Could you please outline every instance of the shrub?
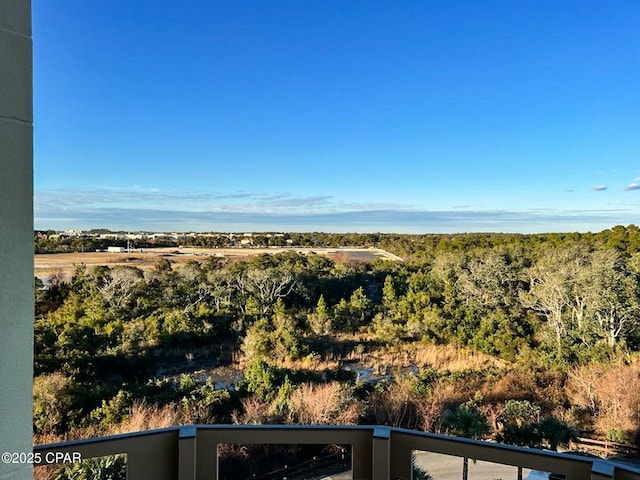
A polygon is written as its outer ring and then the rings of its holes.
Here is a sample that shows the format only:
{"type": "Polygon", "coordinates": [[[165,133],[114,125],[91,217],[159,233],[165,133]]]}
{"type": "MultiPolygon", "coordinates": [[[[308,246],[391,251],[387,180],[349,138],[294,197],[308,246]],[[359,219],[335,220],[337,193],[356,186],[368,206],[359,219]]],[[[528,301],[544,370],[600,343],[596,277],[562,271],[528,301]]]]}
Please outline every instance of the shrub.
{"type": "Polygon", "coordinates": [[[288,423],[311,424],[356,424],[359,416],[359,408],[353,394],[353,389],[337,382],[316,385],[308,383],[301,386],[293,391],[287,404],[289,412],[288,423]]]}
{"type": "Polygon", "coordinates": [[[79,463],[65,466],[56,470],[52,477],[52,480],[77,480],[81,479],[102,480],[126,480],[127,476],[126,459],[126,455],[112,455],[114,456],[87,459],[79,463]]]}
{"type": "Polygon", "coordinates": [[[60,433],[65,431],[67,427],[68,413],[73,403],[72,396],[70,390],[72,380],[60,372],[38,376],[34,379],[33,388],[33,420],[34,430],[35,434],[53,433],[55,432],[60,433]]]}

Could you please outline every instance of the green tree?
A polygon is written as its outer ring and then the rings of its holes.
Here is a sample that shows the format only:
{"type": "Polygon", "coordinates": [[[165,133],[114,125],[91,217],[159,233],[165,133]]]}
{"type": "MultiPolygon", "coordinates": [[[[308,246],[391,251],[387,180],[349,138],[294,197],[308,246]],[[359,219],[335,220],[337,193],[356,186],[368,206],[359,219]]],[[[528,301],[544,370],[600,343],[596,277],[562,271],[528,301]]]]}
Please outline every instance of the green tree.
{"type": "Polygon", "coordinates": [[[279,359],[283,359],[294,360],[299,359],[304,350],[299,339],[301,333],[294,318],[286,311],[283,300],[280,297],[273,308],[274,312],[272,316],[273,332],[271,333],[272,357],[279,359]]]}
{"type": "Polygon", "coordinates": [[[351,314],[350,317],[350,324],[349,326],[352,330],[359,326],[363,325],[369,314],[369,310],[371,303],[364,293],[363,287],[358,287],[352,294],[349,301],[349,306],[351,314]]]}
{"type": "Polygon", "coordinates": [[[537,448],[544,446],[552,450],[556,451],[559,446],[566,445],[576,437],[576,432],[566,424],[553,416],[540,417],[540,407],[528,401],[508,400],[498,418],[498,422],[503,426],[496,438],[499,442],[522,446],[537,448]]]}
{"type": "Polygon", "coordinates": [[[208,378],[206,382],[199,386],[192,382],[181,379],[181,386],[180,390],[183,395],[179,402],[184,416],[189,422],[198,424],[209,423],[214,423],[218,420],[217,416],[221,414],[224,406],[230,398],[229,392],[225,389],[218,389],[212,379],[208,378]]]}
{"type": "Polygon", "coordinates": [[[508,400],[497,419],[502,428],[496,437],[499,442],[520,446],[537,447],[541,444],[542,440],[541,433],[539,428],[540,414],[541,408],[526,400],[521,401],[517,400],[508,400]]]}
{"type": "Polygon", "coordinates": [[[117,394],[107,402],[106,400],[102,400],[102,405],[90,413],[90,417],[93,422],[98,423],[105,431],[118,425],[129,416],[133,400],[131,393],[120,389],[117,394]]]}
{"type": "Polygon", "coordinates": [[[395,287],[393,278],[390,274],[385,277],[382,293],[382,299],[381,310],[385,313],[393,312],[396,306],[397,299],[397,295],[395,287]]]}
{"type": "Polygon", "coordinates": [[[565,423],[553,416],[547,416],[540,421],[539,426],[542,439],[546,442],[548,448],[556,452],[559,446],[566,446],[573,440],[577,440],[577,432],[565,423]]]}
{"type": "Polygon", "coordinates": [[[308,317],[309,326],[312,332],[317,335],[326,335],[331,333],[331,320],[327,306],[323,295],[321,295],[317,303],[315,310],[308,317]]]}
{"type": "Polygon", "coordinates": [[[348,329],[352,322],[351,317],[351,310],[349,305],[347,301],[343,298],[334,306],[332,312],[333,323],[334,329],[340,331],[344,331],[348,329]]]}
{"type": "MultiPolygon", "coordinates": [[[[456,409],[452,410],[447,410],[443,415],[440,427],[443,432],[459,436],[476,439],[482,438],[489,432],[490,428],[489,424],[485,415],[479,411],[475,401],[471,400],[461,405],[456,409]]],[[[464,456],[463,463],[463,480],[468,480],[468,458],[464,456]]]]}
{"type": "Polygon", "coordinates": [[[266,318],[262,318],[258,320],[248,329],[241,346],[241,349],[246,359],[259,359],[268,357],[272,350],[271,339],[271,334],[273,330],[272,326],[266,318]]]}
{"type": "Polygon", "coordinates": [[[269,358],[280,361],[298,359],[305,350],[300,341],[300,331],[291,315],[285,311],[283,302],[280,298],[274,307],[274,312],[270,321],[263,317],[257,321],[248,329],[241,348],[246,358],[269,358]]]}
{"type": "Polygon", "coordinates": [[[271,401],[276,397],[279,388],[286,379],[285,371],[269,364],[262,358],[256,357],[249,362],[243,371],[244,382],[241,387],[254,394],[262,401],[271,401]]]}

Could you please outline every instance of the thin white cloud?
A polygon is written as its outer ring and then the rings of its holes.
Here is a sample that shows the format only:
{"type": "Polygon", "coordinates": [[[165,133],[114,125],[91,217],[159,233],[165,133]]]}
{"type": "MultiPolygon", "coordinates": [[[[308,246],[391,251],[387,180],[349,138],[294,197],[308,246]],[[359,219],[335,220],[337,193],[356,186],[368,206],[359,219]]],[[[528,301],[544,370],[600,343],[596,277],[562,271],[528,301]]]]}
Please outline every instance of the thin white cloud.
{"type": "Polygon", "coordinates": [[[115,208],[129,210],[133,208],[140,209],[191,212],[206,212],[296,214],[310,214],[393,209],[412,209],[416,206],[391,203],[366,203],[344,202],[327,195],[298,196],[288,193],[257,193],[245,192],[223,193],[189,192],[163,192],[156,189],[147,189],[100,188],[93,190],[63,189],[35,191],[35,211],[54,211],[75,212],[107,210],[115,208]]]}
{"type": "Polygon", "coordinates": [[[331,196],[315,196],[297,197],[287,194],[280,194],[261,197],[247,198],[251,201],[229,203],[221,202],[206,205],[206,210],[212,212],[270,213],[293,213],[325,211],[334,208],[335,204],[331,196]]]}
{"type": "Polygon", "coordinates": [[[262,193],[235,192],[231,193],[185,192],[164,192],[158,189],[122,188],[103,187],[89,190],[67,188],[63,189],[36,190],[35,195],[36,208],[40,206],[63,208],[108,207],[122,206],[127,207],[134,205],[139,207],[158,208],[164,205],[179,209],[201,209],[204,202],[224,202],[232,200],[247,199],[253,200],[268,197],[268,194],[262,193]]]}
{"type": "Polygon", "coordinates": [[[604,185],[599,185],[592,188],[593,191],[603,191],[607,190],[608,187],[604,185]]]}
{"type": "Polygon", "coordinates": [[[305,231],[413,233],[508,232],[528,233],[558,231],[594,231],[612,227],[612,225],[633,223],[637,218],[636,212],[606,210],[580,211],[529,210],[525,211],[494,210],[490,211],[462,211],[458,210],[436,211],[377,210],[308,214],[221,212],[190,212],[166,210],[132,209],[112,209],[87,210],[64,216],[54,212],[36,212],[35,220],[37,229],[108,228],[115,230],[195,231],[305,231]]]}
{"type": "Polygon", "coordinates": [[[93,191],[68,189],[60,190],[36,191],[35,224],[37,229],[106,228],[117,230],[201,231],[290,231],[379,232],[413,233],[428,232],[452,233],[459,232],[518,232],[522,233],[560,231],[593,231],[617,225],[637,222],[637,208],[628,205],[606,210],[564,210],[556,209],[500,210],[474,210],[469,206],[460,205],[447,210],[432,210],[414,205],[346,202],[327,195],[298,196],[288,193],[175,193],[132,189],[128,190],[100,189],[93,191]]]}
{"type": "Polygon", "coordinates": [[[640,190],[640,184],[633,181],[635,182],[633,182],[626,186],[624,188],[625,191],[629,191],[640,190]]]}

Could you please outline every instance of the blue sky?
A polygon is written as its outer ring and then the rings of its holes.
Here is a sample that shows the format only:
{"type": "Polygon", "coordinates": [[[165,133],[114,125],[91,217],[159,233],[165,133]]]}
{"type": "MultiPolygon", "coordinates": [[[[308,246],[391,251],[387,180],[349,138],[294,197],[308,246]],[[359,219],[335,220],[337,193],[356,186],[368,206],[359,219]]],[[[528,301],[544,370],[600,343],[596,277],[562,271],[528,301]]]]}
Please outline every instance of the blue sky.
{"type": "Polygon", "coordinates": [[[34,48],[35,226],[56,229],[102,227],[127,230],[216,231],[244,230],[430,232],[500,231],[507,232],[587,231],[640,222],[640,9],[638,1],[475,1],[253,1],[33,0],[34,48]]]}

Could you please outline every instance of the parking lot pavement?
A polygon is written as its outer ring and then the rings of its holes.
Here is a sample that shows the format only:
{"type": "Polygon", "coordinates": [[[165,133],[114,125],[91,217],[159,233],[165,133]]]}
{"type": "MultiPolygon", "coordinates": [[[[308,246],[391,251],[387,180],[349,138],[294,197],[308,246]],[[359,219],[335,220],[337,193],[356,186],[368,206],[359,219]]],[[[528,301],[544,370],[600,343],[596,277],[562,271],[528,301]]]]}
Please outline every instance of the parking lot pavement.
{"type": "Polygon", "coordinates": [[[352,475],[351,471],[347,471],[349,472],[343,472],[339,474],[335,474],[327,477],[325,477],[321,480],[352,480],[352,475]]]}
{"type": "MultiPolygon", "coordinates": [[[[424,470],[435,480],[458,480],[462,478],[463,458],[459,457],[428,452],[422,452],[416,451],[415,455],[416,459],[416,465],[424,470]]],[[[476,480],[492,480],[499,479],[504,480],[517,479],[517,467],[482,461],[475,462],[470,458],[468,463],[469,475],[469,479],[476,480]]],[[[523,478],[526,479],[530,471],[529,469],[523,469],[523,478]]]]}

